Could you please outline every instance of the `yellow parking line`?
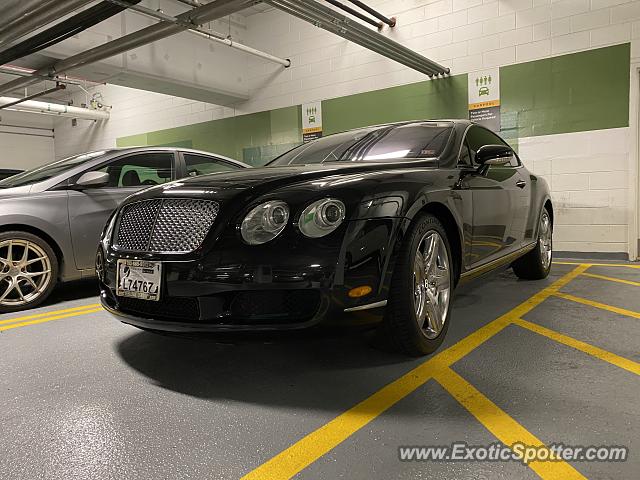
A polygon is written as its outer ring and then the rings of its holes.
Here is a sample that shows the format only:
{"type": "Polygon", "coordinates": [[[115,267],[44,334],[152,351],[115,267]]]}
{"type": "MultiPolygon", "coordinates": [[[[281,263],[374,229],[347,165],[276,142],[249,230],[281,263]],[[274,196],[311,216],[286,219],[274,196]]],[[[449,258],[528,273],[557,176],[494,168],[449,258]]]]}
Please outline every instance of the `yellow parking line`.
{"type": "MultiPolygon", "coordinates": [[[[528,446],[547,447],[544,443],[531,433],[457,373],[448,367],[434,375],[434,379],[446,390],[482,424],[486,428],[505,445],[510,446],[516,443],[522,443],[528,446]]],[[[527,465],[543,479],[584,479],[586,478],[565,461],[533,461],[527,465]]]]}
{"type": "Polygon", "coordinates": [[[628,264],[606,263],[588,263],[580,262],[558,261],[554,261],[553,264],[562,265],[584,265],[604,267],[623,267],[635,269],[640,269],[640,264],[636,263],[632,264],[628,264]]]}
{"type": "Polygon", "coordinates": [[[291,478],[330,451],[429,380],[438,372],[459,360],[510,324],[511,320],[523,316],[587,269],[588,265],[580,265],[552,284],[502,316],[477,330],[457,343],[434,356],[321,427],[307,435],[283,451],[244,476],[242,480],[275,480],[291,478]]]}
{"type": "Polygon", "coordinates": [[[523,319],[514,319],[513,323],[555,341],[583,352],[609,363],[631,372],[640,376],[640,363],[638,363],[608,351],[550,329],[523,319]]]}
{"type": "Polygon", "coordinates": [[[21,327],[43,323],[55,320],[77,316],[103,311],[102,307],[97,308],[78,311],[65,314],[50,316],[29,321],[26,321],[0,326],[0,332],[21,327]]]}
{"type": "Polygon", "coordinates": [[[55,315],[78,311],[80,310],[96,308],[100,306],[100,304],[91,304],[82,306],[47,312],[25,316],[13,318],[8,319],[0,321],[0,325],[9,323],[18,322],[55,315]]]}
{"type": "Polygon", "coordinates": [[[615,282],[636,286],[640,286],[640,282],[636,282],[624,279],[617,278],[596,274],[584,272],[583,275],[584,276],[615,282]]]}
{"type": "Polygon", "coordinates": [[[640,313],[634,311],[621,308],[579,297],[561,292],[557,292],[553,295],[568,300],[597,308],[619,314],[631,317],[640,319],[640,313]]]}

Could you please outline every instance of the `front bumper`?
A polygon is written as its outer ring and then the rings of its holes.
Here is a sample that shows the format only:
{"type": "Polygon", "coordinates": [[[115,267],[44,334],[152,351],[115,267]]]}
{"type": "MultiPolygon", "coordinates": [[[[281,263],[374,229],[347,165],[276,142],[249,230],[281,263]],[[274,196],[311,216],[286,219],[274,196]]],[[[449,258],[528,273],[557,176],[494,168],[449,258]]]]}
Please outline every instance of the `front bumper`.
{"type": "Polygon", "coordinates": [[[357,325],[380,322],[386,297],[390,250],[389,243],[401,219],[388,218],[349,222],[342,235],[330,240],[310,241],[303,245],[283,239],[257,248],[222,239],[210,253],[187,260],[120,253],[111,250],[103,256],[103,272],[99,274],[102,303],[106,310],[125,323],[146,329],[176,332],[261,331],[302,329],[316,326],[357,325]],[[122,298],[115,294],[117,262],[119,258],[154,260],[163,262],[163,283],[160,302],[122,298]],[[349,298],[350,289],[363,285],[372,286],[372,293],[362,298],[349,298]]]}

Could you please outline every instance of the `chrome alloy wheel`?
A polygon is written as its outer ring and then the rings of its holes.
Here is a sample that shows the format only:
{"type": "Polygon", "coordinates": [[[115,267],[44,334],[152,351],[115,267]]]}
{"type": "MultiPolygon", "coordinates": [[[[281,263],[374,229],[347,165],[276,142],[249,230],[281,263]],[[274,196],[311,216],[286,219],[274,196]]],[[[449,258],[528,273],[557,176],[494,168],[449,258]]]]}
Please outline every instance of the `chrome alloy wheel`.
{"type": "Polygon", "coordinates": [[[51,262],[47,254],[41,247],[27,240],[17,239],[8,239],[0,242],[0,305],[13,307],[25,305],[37,299],[47,288],[52,280],[51,262]]]}
{"type": "Polygon", "coordinates": [[[552,230],[551,221],[547,211],[543,210],[540,221],[539,236],[539,245],[543,267],[546,271],[549,267],[552,259],[552,230]]]}
{"type": "Polygon", "coordinates": [[[450,265],[447,248],[440,234],[433,230],[426,233],[419,242],[416,250],[413,274],[413,285],[414,291],[413,298],[416,317],[418,325],[425,336],[429,339],[435,339],[442,330],[448,314],[451,288],[450,265]]]}

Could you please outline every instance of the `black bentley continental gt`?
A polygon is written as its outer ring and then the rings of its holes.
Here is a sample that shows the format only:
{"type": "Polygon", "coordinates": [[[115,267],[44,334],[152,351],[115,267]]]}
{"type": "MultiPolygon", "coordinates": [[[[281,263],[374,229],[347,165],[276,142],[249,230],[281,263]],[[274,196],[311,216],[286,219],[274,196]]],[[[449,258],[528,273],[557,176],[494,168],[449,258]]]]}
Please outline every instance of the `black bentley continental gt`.
{"type": "Polygon", "coordinates": [[[450,322],[452,293],[458,284],[495,269],[510,266],[521,279],[543,279],[551,267],[553,210],[547,182],[529,172],[506,142],[486,128],[459,119],[385,124],[334,134],[294,148],[262,168],[213,174],[174,182],[137,193],[119,207],[105,228],[96,260],[103,306],[121,321],[147,330],[174,332],[266,331],[374,322],[395,348],[413,356],[432,353],[442,342],[450,322]]]}

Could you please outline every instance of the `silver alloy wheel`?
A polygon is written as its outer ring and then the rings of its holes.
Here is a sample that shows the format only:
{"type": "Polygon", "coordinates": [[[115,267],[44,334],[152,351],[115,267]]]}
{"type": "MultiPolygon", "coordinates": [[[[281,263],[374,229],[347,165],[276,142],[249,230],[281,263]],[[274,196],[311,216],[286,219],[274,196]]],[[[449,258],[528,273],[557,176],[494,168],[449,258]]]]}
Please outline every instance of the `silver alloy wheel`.
{"type": "Polygon", "coordinates": [[[27,304],[36,300],[47,288],[52,280],[51,263],[49,256],[40,246],[27,240],[19,239],[0,240],[0,305],[13,307],[27,304]]]}
{"type": "Polygon", "coordinates": [[[419,326],[424,335],[429,339],[435,339],[443,329],[448,314],[451,286],[448,251],[443,239],[438,232],[432,230],[427,232],[420,241],[416,250],[413,275],[413,283],[414,293],[413,298],[416,317],[419,326]]]}
{"type": "Polygon", "coordinates": [[[542,262],[543,267],[545,270],[549,268],[552,258],[552,227],[550,217],[545,209],[542,213],[540,223],[539,244],[542,262]]]}

